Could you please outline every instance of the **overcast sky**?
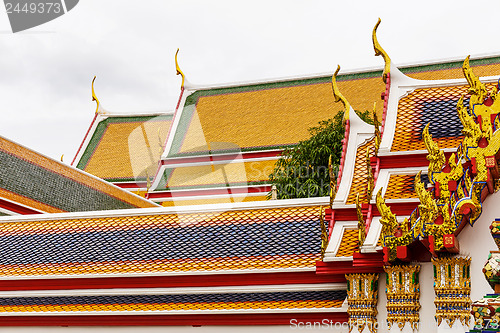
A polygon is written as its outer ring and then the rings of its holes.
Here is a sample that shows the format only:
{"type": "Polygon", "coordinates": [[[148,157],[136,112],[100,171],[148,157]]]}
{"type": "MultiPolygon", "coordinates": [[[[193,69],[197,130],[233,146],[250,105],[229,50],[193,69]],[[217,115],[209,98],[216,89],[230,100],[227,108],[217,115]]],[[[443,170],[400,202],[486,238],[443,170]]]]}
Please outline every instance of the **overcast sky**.
{"type": "Polygon", "coordinates": [[[3,7],[0,16],[0,135],[57,159],[64,153],[64,162],[70,163],[93,117],[96,105],[91,100],[91,79],[96,75],[95,89],[102,106],[110,112],[125,113],[173,110],[177,101],[181,79],[175,75],[174,56],[176,49],[180,47],[179,62],[188,80],[194,84],[214,84],[326,73],[333,73],[338,63],[346,70],[383,65],[383,58],[374,56],[371,41],[371,31],[379,16],[383,20],[378,32],[379,41],[396,64],[417,62],[447,58],[463,58],[469,54],[500,53],[500,39],[497,34],[500,15],[500,1],[314,1],[233,1],[146,0],[140,1],[108,0],[81,0],[75,8],[60,18],[25,32],[13,34],[3,7]]]}

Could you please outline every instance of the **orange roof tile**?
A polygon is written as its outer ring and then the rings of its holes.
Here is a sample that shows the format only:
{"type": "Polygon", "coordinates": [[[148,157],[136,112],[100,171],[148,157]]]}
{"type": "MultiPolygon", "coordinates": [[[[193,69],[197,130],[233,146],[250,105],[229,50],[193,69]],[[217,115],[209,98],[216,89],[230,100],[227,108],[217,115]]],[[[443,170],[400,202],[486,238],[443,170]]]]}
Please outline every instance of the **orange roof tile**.
{"type": "Polygon", "coordinates": [[[78,163],[77,167],[98,177],[111,181],[132,180],[145,180],[147,176],[153,177],[157,170],[158,162],[162,153],[167,134],[169,130],[172,118],[172,114],[162,114],[155,116],[109,116],[99,122],[78,163]]]}

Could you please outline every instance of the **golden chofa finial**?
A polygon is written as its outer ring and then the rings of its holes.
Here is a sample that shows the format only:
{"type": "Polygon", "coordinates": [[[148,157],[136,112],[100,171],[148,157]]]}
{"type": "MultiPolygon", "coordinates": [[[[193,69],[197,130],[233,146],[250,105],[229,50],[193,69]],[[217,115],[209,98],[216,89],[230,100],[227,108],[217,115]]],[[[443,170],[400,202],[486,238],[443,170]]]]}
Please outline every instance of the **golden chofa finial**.
{"type": "Polygon", "coordinates": [[[180,68],[178,62],[178,58],[179,48],[178,48],[175,55],[176,74],[177,75],[181,75],[182,79],[181,86],[182,89],[184,86],[185,80],[185,76],[181,69],[180,68]]]}
{"type": "Polygon", "coordinates": [[[470,55],[465,58],[462,68],[464,75],[469,85],[469,93],[471,94],[470,103],[471,109],[474,104],[479,104],[483,103],[488,93],[486,87],[473,72],[470,66],[470,55]]]}
{"type": "Polygon", "coordinates": [[[380,45],[377,39],[376,33],[377,29],[381,22],[381,21],[380,17],[373,30],[372,36],[373,46],[375,51],[375,55],[377,56],[381,55],[383,57],[385,64],[383,75],[383,80],[386,84],[387,82],[387,77],[390,71],[390,66],[391,62],[390,58],[383,48],[380,45]]]}
{"type": "Polygon", "coordinates": [[[340,65],[338,65],[337,69],[332,77],[332,84],[333,94],[335,99],[335,103],[341,101],[344,106],[344,117],[343,121],[345,124],[345,121],[349,119],[349,115],[350,105],[346,98],[342,95],[337,85],[336,79],[337,75],[340,70],[340,65]]]}
{"type": "Polygon", "coordinates": [[[95,75],[92,81],[92,101],[96,101],[97,105],[96,109],[96,113],[100,112],[99,111],[100,102],[99,101],[95,94],[94,87],[94,82],[96,78],[96,76],[95,75]]]}

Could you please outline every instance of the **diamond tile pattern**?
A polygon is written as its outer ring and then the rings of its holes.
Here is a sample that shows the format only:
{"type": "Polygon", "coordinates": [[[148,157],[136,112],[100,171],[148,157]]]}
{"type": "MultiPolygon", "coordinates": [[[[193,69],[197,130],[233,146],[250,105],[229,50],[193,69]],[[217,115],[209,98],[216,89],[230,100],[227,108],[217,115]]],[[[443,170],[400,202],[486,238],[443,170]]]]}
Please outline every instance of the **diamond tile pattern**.
{"type": "Polygon", "coordinates": [[[0,138],[0,197],[45,212],[68,212],[122,209],[142,207],[155,207],[154,203],[139,197],[99,179],[28,149],[4,138],[0,138]]]}
{"type": "MultiPolygon", "coordinates": [[[[386,191],[384,197],[386,199],[393,199],[414,198],[418,198],[417,194],[415,193],[414,186],[415,175],[409,175],[391,174],[389,180],[386,191]]],[[[421,179],[425,186],[429,183],[428,174],[422,174],[421,179]]]]}
{"type": "Polygon", "coordinates": [[[354,252],[358,251],[359,247],[358,246],[359,241],[358,240],[358,229],[345,229],[342,238],[341,243],[337,252],[336,257],[341,257],[352,256],[354,252]]]}
{"type": "Polygon", "coordinates": [[[0,224],[0,276],[24,275],[93,274],[197,271],[274,269],[279,268],[314,268],[320,251],[319,206],[298,207],[205,213],[193,213],[70,219],[4,223],[0,224]]]}
{"type": "MultiPolygon", "coordinates": [[[[391,149],[391,151],[402,151],[425,150],[425,146],[422,138],[422,132],[427,123],[430,123],[429,131],[432,135],[434,140],[438,142],[440,148],[450,148],[457,147],[460,143],[463,137],[461,133],[462,127],[456,111],[456,106],[459,99],[462,95],[467,93],[468,85],[460,85],[462,86],[438,87],[417,89],[399,101],[397,120],[394,138],[391,149]]],[[[486,84],[487,87],[490,91],[495,84],[486,84]]],[[[463,101],[468,106],[468,98],[463,101]]]]}
{"type": "Polygon", "coordinates": [[[16,297],[0,298],[0,312],[37,312],[96,311],[100,312],[111,311],[159,311],[214,310],[268,309],[331,308],[341,307],[346,297],[346,291],[341,290],[333,291],[280,292],[234,293],[186,294],[148,295],[111,295],[89,296],[63,296],[41,297],[16,297]]]}
{"type": "Polygon", "coordinates": [[[367,176],[366,151],[368,148],[370,157],[374,156],[375,150],[374,144],[375,140],[373,138],[359,146],[356,152],[356,157],[354,171],[350,191],[347,199],[345,204],[354,204],[356,201],[356,197],[359,192],[360,194],[360,203],[367,202],[367,182],[366,184],[367,176]]]}

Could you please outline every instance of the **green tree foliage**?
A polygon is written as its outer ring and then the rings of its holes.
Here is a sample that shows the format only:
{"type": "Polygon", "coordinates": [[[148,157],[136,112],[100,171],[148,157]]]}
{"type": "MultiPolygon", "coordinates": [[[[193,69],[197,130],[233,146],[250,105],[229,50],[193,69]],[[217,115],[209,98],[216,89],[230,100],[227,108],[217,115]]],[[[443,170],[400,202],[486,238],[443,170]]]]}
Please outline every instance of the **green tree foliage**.
{"type": "MultiPolygon", "coordinates": [[[[342,122],[343,116],[343,112],[339,112],[331,119],[320,121],[318,125],[309,129],[311,137],[307,140],[301,141],[294,147],[285,149],[281,154],[280,158],[275,165],[273,172],[269,177],[271,182],[277,189],[278,199],[303,198],[325,196],[329,196],[329,185],[330,181],[328,167],[328,163],[330,155],[332,156],[332,163],[334,170],[338,170],[342,149],[342,142],[345,132],[345,128],[342,122]]],[[[368,110],[358,115],[366,122],[372,123],[368,110]]]]}

